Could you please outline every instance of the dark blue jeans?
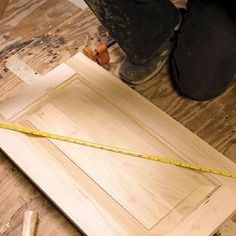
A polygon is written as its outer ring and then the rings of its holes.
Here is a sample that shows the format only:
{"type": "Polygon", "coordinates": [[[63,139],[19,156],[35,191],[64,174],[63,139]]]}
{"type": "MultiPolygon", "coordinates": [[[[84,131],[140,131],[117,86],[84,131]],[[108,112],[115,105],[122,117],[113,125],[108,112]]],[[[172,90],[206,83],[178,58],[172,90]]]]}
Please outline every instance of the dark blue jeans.
{"type": "Polygon", "coordinates": [[[178,22],[178,11],[170,1],[166,0],[85,0],[101,22],[109,31],[111,36],[114,37],[120,46],[132,62],[137,65],[144,64],[151,56],[159,46],[163,42],[168,38],[178,22]]]}
{"type": "MultiPolygon", "coordinates": [[[[185,96],[198,100],[208,100],[222,93],[228,86],[232,79],[235,71],[236,45],[235,4],[236,0],[189,0],[188,12],[183,25],[177,38],[176,44],[170,62],[170,67],[173,81],[179,91],[185,96]]],[[[128,57],[134,64],[139,65],[147,63],[157,48],[170,36],[178,22],[179,14],[177,10],[170,1],[166,0],[85,0],[90,7],[94,12],[102,23],[116,40],[128,57]]]]}
{"type": "Polygon", "coordinates": [[[202,101],[211,99],[219,95],[226,90],[228,86],[231,82],[235,72],[236,58],[236,43],[235,0],[195,0],[190,2],[189,11],[186,16],[185,21],[178,36],[176,47],[171,58],[171,67],[173,80],[176,86],[182,94],[193,99],[202,101]]]}

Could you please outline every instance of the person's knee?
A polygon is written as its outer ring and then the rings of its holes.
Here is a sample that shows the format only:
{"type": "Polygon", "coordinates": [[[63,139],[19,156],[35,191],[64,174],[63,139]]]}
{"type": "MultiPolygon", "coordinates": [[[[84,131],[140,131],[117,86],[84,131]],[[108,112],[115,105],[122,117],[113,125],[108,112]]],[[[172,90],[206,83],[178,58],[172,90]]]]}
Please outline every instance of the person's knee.
{"type": "Polygon", "coordinates": [[[183,96],[199,101],[204,101],[212,99],[223,93],[229,85],[233,77],[234,73],[234,63],[230,62],[225,66],[223,62],[217,67],[212,67],[208,65],[210,64],[205,64],[205,67],[202,66],[201,63],[193,63],[189,62],[182,63],[182,60],[177,61],[174,55],[171,59],[171,64],[170,64],[172,79],[177,89],[183,96]]]}
{"type": "Polygon", "coordinates": [[[177,88],[182,95],[186,97],[190,98],[194,100],[201,101],[206,101],[214,98],[218,96],[224,92],[226,90],[227,86],[228,85],[220,86],[212,86],[208,84],[190,84],[192,85],[186,84],[179,84],[178,83],[177,88]]]}

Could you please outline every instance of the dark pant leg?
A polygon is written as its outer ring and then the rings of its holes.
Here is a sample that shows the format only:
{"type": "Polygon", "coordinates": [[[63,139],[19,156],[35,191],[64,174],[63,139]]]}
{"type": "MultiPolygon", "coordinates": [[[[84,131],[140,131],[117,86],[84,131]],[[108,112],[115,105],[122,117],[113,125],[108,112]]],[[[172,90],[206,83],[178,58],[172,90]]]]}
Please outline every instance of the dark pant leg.
{"type": "Polygon", "coordinates": [[[198,100],[208,100],[222,93],[227,87],[231,81],[235,72],[236,44],[235,46],[236,39],[235,10],[235,0],[194,0],[190,2],[189,13],[188,13],[178,38],[177,47],[174,51],[171,64],[174,80],[181,93],[188,97],[198,100]]]}
{"type": "Polygon", "coordinates": [[[132,62],[137,65],[144,64],[151,56],[160,45],[163,42],[169,37],[174,28],[177,24],[179,15],[177,10],[169,0],[85,0],[86,2],[96,15],[101,22],[109,31],[112,37],[114,37],[120,46],[132,62]]]}

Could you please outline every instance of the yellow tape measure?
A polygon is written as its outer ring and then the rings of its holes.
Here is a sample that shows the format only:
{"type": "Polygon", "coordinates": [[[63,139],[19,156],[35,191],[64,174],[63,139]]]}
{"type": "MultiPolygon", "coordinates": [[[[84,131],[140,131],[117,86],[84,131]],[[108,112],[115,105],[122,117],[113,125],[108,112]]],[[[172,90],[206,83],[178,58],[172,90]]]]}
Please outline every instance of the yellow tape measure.
{"type": "Polygon", "coordinates": [[[194,170],[201,171],[228,177],[236,178],[236,172],[232,172],[201,166],[186,162],[177,160],[170,159],[163,157],[155,155],[150,154],[146,154],[134,151],[124,149],[106,145],[91,142],[84,140],[73,138],[55,134],[30,129],[16,126],[7,124],[0,123],[0,128],[16,131],[26,134],[34,135],[36,136],[54,139],[64,141],[81,145],[94,148],[122,154],[130,156],[142,158],[155,161],[158,161],[162,163],[170,164],[181,167],[188,168],[194,170]]]}

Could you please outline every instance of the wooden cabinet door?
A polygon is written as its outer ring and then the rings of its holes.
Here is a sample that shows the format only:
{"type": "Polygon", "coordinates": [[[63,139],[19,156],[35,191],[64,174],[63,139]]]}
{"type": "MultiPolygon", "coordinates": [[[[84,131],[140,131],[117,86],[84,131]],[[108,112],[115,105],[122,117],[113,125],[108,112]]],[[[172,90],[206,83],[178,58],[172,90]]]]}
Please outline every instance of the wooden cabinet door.
{"type": "MultiPolygon", "coordinates": [[[[196,235],[209,235],[227,218],[236,210],[235,179],[203,173],[170,165],[77,145],[57,140],[33,137],[7,130],[0,130],[0,146],[9,156],[48,196],[79,228],[89,235],[132,235],[171,235],[175,236],[196,235]]],[[[0,106],[1,120],[25,127],[82,139],[90,141],[170,158],[228,170],[236,170],[235,165],[219,153],[117,79],[82,55],[78,54],[52,71],[41,80],[26,86],[15,95],[7,99],[0,106]]]]}

